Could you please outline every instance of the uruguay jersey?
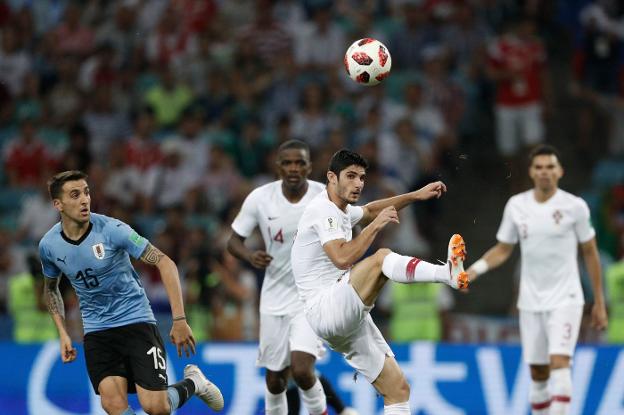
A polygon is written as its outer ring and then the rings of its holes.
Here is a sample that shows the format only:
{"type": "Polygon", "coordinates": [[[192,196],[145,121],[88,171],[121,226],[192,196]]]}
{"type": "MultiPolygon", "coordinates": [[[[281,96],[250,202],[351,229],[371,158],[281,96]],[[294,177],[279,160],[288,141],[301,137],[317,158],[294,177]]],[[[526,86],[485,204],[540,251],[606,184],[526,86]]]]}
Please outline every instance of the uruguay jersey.
{"type": "Polygon", "coordinates": [[[63,273],[71,283],[78,296],[85,334],[90,332],[142,322],[157,323],[137,273],[131,264],[129,256],[139,258],[149,243],[147,239],[140,236],[128,225],[116,219],[102,215],[91,213],[90,224],[85,234],[77,241],[70,240],[63,232],[60,221],[44,235],[39,244],[39,249],[44,275],[48,278],[59,278],[63,273]]]}
{"type": "Polygon", "coordinates": [[[299,219],[308,203],[326,187],[322,183],[308,180],[308,188],[306,194],[296,203],[289,202],[283,194],[282,187],[282,181],[278,180],[259,187],[251,192],[245,200],[238,214],[232,224],[232,229],[238,234],[247,238],[257,226],[260,230],[264,241],[266,251],[274,258],[266,269],[260,297],[260,312],[264,314],[277,315],[286,315],[301,309],[296,287],[292,275],[290,251],[299,219]]]}
{"type": "Polygon", "coordinates": [[[335,266],[324,250],[323,245],[332,240],[343,239],[348,242],[352,240],[352,228],[363,216],[363,208],[348,204],[344,212],[333,202],[329,198],[326,190],[319,194],[309,203],[299,221],[297,235],[291,251],[291,259],[293,272],[299,293],[307,309],[321,291],[335,283],[345,272],[335,266]]]}
{"type": "Polygon", "coordinates": [[[497,236],[498,241],[509,244],[520,243],[521,255],[521,269],[520,290],[517,308],[529,311],[546,311],[570,305],[580,305],[584,303],[583,293],[580,281],[578,261],[578,244],[587,242],[595,236],[595,231],[590,222],[590,212],[586,203],[580,198],[560,189],[549,199],[542,203],[536,202],[533,189],[511,197],[505,208],[497,236]]]}

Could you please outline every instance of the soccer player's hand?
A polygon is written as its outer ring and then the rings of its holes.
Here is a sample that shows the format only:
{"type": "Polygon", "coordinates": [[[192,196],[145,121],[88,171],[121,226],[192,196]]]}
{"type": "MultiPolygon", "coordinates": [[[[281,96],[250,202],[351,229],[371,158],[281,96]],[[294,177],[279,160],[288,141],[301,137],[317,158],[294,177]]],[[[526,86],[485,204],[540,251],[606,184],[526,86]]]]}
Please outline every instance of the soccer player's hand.
{"type": "Polygon", "coordinates": [[[420,189],[416,191],[419,200],[427,200],[433,198],[440,198],[443,193],[447,191],[446,185],[441,181],[437,181],[428,184],[420,189]]]}
{"type": "Polygon", "coordinates": [[[192,334],[192,330],[185,320],[179,320],[173,322],[172,327],[170,333],[170,338],[172,343],[176,345],[178,356],[181,357],[182,355],[182,350],[184,350],[186,357],[190,357],[191,354],[195,354],[195,346],[196,342],[192,334]]]}
{"type": "Polygon", "coordinates": [[[606,309],[604,305],[594,304],[592,308],[591,317],[591,326],[599,330],[605,330],[608,324],[608,319],[606,309]]]}
{"type": "Polygon", "coordinates": [[[266,252],[261,250],[259,250],[252,253],[250,257],[250,262],[252,266],[259,269],[263,269],[267,267],[270,263],[272,261],[273,257],[266,252]]]}
{"type": "Polygon", "coordinates": [[[373,224],[377,225],[379,228],[383,228],[387,224],[391,222],[395,223],[399,223],[398,212],[394,206],[388,206],[381,211],[374,220],[373,224]]]}
{"type": "Polygon", "coordinates": [[[70,336],[62,336],[60,339],[60,349],[62,361],[64,363],[69,363],[75,360],[77,356],[77,350],[73,347],[70,336]]]}

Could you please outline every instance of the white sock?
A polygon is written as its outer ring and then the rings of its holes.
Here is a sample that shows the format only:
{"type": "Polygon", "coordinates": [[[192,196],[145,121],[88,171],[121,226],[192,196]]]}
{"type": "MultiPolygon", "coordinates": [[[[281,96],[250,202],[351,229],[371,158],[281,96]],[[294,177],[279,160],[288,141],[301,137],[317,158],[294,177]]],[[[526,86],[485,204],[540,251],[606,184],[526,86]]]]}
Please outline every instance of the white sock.
{"type": "Polygon", "coordinates": [[[305,407],[311,415],[320,415],[326,413],[327,407],[326,398],[324,390],[318,378],[317,378],[315,383],[310,389],[306,390],[301,389],[301,398],[303,403],[305,407]]]}
{"type": "Polygon", "coordinates": [[[411,414],[408,402],[401,402],[403,403],[399,403],[390,405],[384,405],[384,415],[409,415],[411,414]]]}
{"type": "Polygon", "coordinates": [[[265,411],[266,415],[283,415],[287,414],[288,410],[286,391],[284,391],[278,394],[272,394],[269,390],[265,388],[265,411]]]}
{"type": "Polygon", "coordinates": [[[530,394],[529,398],[531,406],[531,415],[548,415],[551,403],[550,396],[548,389],[548,381],[531,381],[531,385],[530,394]]]}
{"type": "Polygon", "coordinates": [[[566,368],[562,368],[551,370],[551,379],[552,397],[551,406],[549,414],[552,415],[566,415],[569,413],[572,389],[572,380],[570,367],[566,368]]]}
{"type": "Polygon", "coordinates": [[[430,282],[447,282],[450,278],[450,273],[447,265],[435,265],[414,257],[404,256],[392,252],[384,258],[382,265],[382,271],[385,276],[394,281],[401,283],[430,282]]]}

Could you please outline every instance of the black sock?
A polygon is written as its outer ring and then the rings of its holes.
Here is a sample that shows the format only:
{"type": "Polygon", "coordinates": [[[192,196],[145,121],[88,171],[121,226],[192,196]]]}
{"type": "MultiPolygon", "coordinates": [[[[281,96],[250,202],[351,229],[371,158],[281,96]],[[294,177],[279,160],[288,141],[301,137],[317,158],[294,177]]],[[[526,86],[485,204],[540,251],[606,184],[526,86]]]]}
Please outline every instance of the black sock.
{"type": "Polygon", "coordinates": [[[178,393],[179,397],[179,401],[178,408],[182,407],[182,406],[190,397],[194,395],[195,391],[195,385],[192,380],[187,378],[177,383],[169,386],[175,388],[178,393]]]}
{"type": "Polygon", "coordinates": [[[337,395],[328,379],[321,375],[320,374],[319,379],[325,392],[327,403],[334,409],[337,414],[341,413],[345,408],[344,404],[338,395],[337,395]]]}

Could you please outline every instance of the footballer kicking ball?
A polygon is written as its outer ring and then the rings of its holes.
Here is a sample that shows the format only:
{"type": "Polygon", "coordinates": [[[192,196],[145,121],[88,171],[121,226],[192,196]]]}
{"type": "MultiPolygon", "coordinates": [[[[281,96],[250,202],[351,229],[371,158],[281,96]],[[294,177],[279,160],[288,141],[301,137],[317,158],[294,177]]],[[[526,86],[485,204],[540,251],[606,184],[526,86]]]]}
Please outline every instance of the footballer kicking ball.
{"type": "Polygon", "coordinates": [[[354,42],[347,50],[344,57],[344,64],[347,72],[351,79],[360,84],[370,86],[378,84],[389,75],[392,63],[390,54],[386,46],[377,40],[372,38],[364,38],[354,42]]]}

